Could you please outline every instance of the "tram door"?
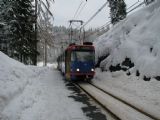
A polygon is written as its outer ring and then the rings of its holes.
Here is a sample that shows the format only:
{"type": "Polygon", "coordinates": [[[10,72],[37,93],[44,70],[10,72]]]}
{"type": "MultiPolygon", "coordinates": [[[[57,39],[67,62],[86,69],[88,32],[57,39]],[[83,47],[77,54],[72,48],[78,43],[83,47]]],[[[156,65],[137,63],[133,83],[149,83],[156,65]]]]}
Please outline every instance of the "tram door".
{"type": "Polygon", "coordinates": [[[70,74],[71,70],[70,72],[71,60],[71,51],[70,50],[66,50],[65,55],[65,72],[66,70],[65,74],[65,78],[68,80],[70,80],[70,74]]]}

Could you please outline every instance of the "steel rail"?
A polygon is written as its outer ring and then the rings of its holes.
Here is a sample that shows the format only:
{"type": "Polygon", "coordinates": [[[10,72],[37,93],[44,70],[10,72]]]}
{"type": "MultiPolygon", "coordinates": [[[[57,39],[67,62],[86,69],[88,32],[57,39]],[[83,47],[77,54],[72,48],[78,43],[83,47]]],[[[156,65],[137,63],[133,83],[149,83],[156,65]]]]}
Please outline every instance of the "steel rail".
{"type": "Polygon", "coordinates": [[[73,85],[80,89],[84,92],[91,98],[100,106],[108,113],[109,113],[112,118],[116,120],[122,120],[120,118],[116,116],[113,112],[108,109],[102,104],[100,103],[102,102],[100,102],[96,99],[90,94],[88,93],[90,92],[88,92],[84,89],[77,83],[72,83],[73,85]]]}
{"type": "Polygon", "coordinates": [[[123,100],[120,98],[116,96],[105,90],[104,90],[101,88],[95,85],[90,82],[87,83],[93,86],[103,92],[109,95],[123,103],[133,108],[137,111],[147,116],[152,119],[156,120],[160,120],[159,118],[157,118],[154,116],[150,114],[145,111],[142,110],[128,102],[123,100]]]}
{"type": "MultiPolygon", "coordinates": [[[[132,109],[143,116],[147,116],[145,117],[148,118],[151,120],[160,120],[160,119],[150,114],[145,111],[144,111],[139,108],[138,108],[135,106],[129,103],[114,95],[106,91],[101,88],[100,88],[93,84],[89,82],[86,82],[84,85],[89,85],[94,88],[100,91],[104,94],[111,97],[117,101],[118,101],[131,109],[132,109]]],[[[94,100],[108,112],[117,119],[120,120],[123,118],[115,114],[114,111],[113,112],[110,108],[106,107],[107,106],[103,104],[105,103],[100,103],[102,102],[95,97],[95,96],[90,93],[90,91],[85,89],[85,87],[83,87],[83,84],[79,83],[74,83],[74,85],[78,87],[82,90],[94,100]]]]}

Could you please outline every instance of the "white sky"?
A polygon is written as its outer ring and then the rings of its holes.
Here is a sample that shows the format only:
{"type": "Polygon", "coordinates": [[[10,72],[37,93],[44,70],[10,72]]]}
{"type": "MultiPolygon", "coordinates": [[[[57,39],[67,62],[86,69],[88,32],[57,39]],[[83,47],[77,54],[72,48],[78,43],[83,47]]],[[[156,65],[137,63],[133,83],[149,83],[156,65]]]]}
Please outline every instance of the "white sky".
{"type": "MultiPolygon", "coordinates": [[[[69,25],[68,21],[73,18],[76,11],[81,2],[83,2],[81,7],[85,4],[86,4],[84,8],[79,16],[73,19],[79,19],[84,21],[85,23],[102,5],[107,1],[105,0],[87,0],[87,2],[84,0],[55,0],[52,11],[53,11],[54,17],[55,18],[54,22],[54,26],[64,25],[64,26],[68,27],[69,25]]],[[[103,25],[109,21],[109,9],[108,5],[86,26],[87,28],[94,27],[99,27],[103,25]]],[[[125,0],[128,8],[130,6],[139,0],[125,0]]],[[[144,0],[140,0],[138,1],[142,1],[144,0]]]]}

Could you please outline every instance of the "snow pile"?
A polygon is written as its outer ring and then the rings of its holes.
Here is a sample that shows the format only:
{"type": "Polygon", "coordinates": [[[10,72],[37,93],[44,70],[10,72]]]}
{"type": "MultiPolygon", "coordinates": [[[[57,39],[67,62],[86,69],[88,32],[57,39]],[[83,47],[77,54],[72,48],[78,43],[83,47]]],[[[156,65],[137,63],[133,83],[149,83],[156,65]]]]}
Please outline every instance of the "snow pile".
{"type": "Polygon", "coordinates": [[[0,120],[65,120],[63,119],[68,120],[77,119],[86,120],[86,118],[81,109],[82,105],[79,103],[75,103],[73,99],[68,98],[71,92],[67,90],[65,86],[61,76],[58,71],[57,71],[52,68],[46,67],[42,67],[26,66],[8,57],[2,53],[0,51],[0,120]]]}
{"type": "Polygon", "coordinates": [[[155,77],[160,76],[160,60],[159,62],[160,56],[160,33],[159,35],[160,27],[160,1],[156,0],[154,3],[135,13],[129,16],[118,24],[113,27],[110,31],[100,37],[94,42],[96,50],[96,62],[102,58],[102,57],[106,58],[100,61],[100,67],[106,70],[110,69],[114,66],[123,67],[122,63],[125,62],[126,59],[133,64],[132,69],[130,69],[130,72],[133,73],[139,72],[141,77],[145,76],[148,77],[155,77]]]}
{"type": "Polygon", "coordinates": [[[25,66],[23,64],[5,55],[4,53],[0,52],[0,58],[1,56],[0,60],[1,64],[0,63],[1,67],[5,67],[9,66],[9,67],[14,66],[25,66]],[[8,66],[6,66],[6,65],[7,65],[8,66]]]}
{"type": "Polygon", "coordinates": [[[10,102],[10,100],[14,99],[15,96],[19,94],[20,94],[20,92],[24,90],[24,88],[27,83],[27,78],[26,73],[27,75],[30,71],[27,70],[24,65],[8,57],[4,54],[0,52],[0,92],[0,111],[3,111],[4,107],[10,102]]]}

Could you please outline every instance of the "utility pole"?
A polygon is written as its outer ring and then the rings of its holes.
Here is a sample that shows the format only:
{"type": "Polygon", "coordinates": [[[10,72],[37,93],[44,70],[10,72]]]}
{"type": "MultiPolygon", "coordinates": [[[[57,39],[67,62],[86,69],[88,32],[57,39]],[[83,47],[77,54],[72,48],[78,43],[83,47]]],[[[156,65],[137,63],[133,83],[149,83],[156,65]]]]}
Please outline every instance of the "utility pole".
{"type": "Polygon", "coordinates": [[[37,36],[37,29],[38,31],[37,27],[38,29],[37,25],[38,11],[38,2],[39,1],[35,0],[35,44],[34,42],[35,46],[33,47],[35,47],[34,60],[33,61],[34,63],[32,64],[37,65],[37,41],[38,43],[37,36]]]}
{"type": "Polygon", "coordinates": [[[83,27],[83,38],[81,42],[82,45],[85,40],[86,35],[85,30],[83,27]]]}
{"type": "Polygon", "coordinates": [[[44,45],[44,66],[47,66],[47,40],[45,38],[44,45]]]}

